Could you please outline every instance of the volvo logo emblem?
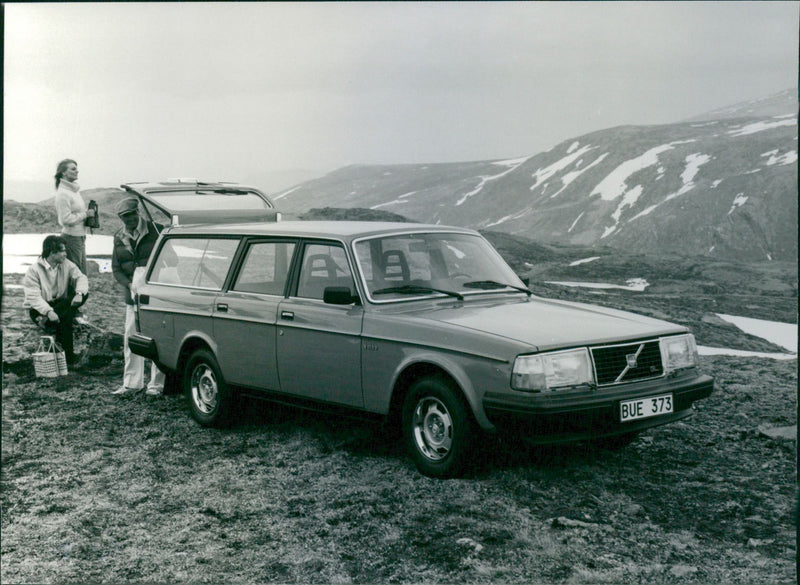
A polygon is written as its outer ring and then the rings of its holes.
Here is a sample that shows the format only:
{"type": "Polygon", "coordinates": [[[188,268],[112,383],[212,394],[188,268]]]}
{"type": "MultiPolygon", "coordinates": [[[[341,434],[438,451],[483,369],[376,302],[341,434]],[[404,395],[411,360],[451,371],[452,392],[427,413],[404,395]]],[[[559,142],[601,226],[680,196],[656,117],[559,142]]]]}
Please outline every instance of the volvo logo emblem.
{"type": "Polygon", "coordinates": [[[637,354],[627,354],[625,357],[628,368],[636,368],[637,366],[637,354]]]}

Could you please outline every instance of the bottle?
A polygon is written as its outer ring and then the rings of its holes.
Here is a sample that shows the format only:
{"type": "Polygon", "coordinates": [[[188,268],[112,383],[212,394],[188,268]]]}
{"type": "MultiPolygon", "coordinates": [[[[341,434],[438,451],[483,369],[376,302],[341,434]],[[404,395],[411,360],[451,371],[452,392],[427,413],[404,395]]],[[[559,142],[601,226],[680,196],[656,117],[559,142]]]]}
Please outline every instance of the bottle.
{"type": "Polygon", "coordinates": [[[98,206],[95,200],[90,200],[87,207],[88,210],[92,210],[94,212],[92,216],[86,218],[86,226],[92,229],[99,228],[99,219],[98,206]]]}

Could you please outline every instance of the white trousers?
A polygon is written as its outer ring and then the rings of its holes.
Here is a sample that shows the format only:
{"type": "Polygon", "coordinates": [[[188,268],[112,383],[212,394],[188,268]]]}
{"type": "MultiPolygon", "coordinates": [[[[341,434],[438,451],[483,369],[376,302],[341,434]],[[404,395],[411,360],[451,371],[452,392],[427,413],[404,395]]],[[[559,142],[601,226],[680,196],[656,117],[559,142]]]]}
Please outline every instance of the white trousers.
{"type": "MultiPolygon", "coordinates": [[[[128,342],[129,336],[136,333],[135,324],[135,311],[133,305],[126,305],[126,312],[124,338],[124,347],[123,351],[124,359],[123,383],[126,388],[140,389],[144,387],[144,380],[145,362],[151,360],[147,360],[143,357],[133,353],[128,346],[128,342]]],[[[163,393],[165,381],[165,375],[162,371],[158,369],[155,363],[151,362],[150,380],[147,386],[148,390],[156,390],[163,393]]]]}

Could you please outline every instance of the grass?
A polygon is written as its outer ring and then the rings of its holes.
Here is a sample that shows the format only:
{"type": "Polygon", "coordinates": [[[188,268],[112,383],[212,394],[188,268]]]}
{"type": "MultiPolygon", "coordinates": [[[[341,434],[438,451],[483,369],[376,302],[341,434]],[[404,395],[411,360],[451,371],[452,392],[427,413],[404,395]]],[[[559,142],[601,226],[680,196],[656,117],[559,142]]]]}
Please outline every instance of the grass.
{"type": "Polygon", "coordinates": [[[8,583],[135,582],[182,583],[710,583],[790,583],[794,575],[794,446],[758,435],[757,424],[792,423],[795,414],[775,405],[791,403],[796,377],[793,363],[713,358],[705,362],[718,375],[719,389],[690,420],[649,432],[618,454],[582,446],[536,449],[489,440],[480,452],[481,458],[466,479],[439,481],[419,475],[398,444],[367,423],[302,412],[253,401],[245,402],[240,422],[230,430],[203,429],[189,419],[181,396],[122,399],[109,395],[119,369],[72,375],[59,383],[17,378],[3,389],[2,498],[2,577],[8,583]],[[756,391],[755,378],[771,392],[756,391]]]}
{"type": "MultiPolygon", "coordinates": [[[[716,377],[716,391],[690,419],[646,432],[627,448],[616,453],[581,445],[538,449],[487,439],[464,479],[440,481],[420,476],[398,443],[365,422],[246,401],[236,426],[227,430],[204,429],[189,419],[182,396],[120,398],[109,394],[122,382],[119,337],[99,333],[122,331],[121,300],[109,275],[91,274],[89,315],[95,336],[80,341],[87,349],[86,369],[58,381],[36,380],[21,358],[37,340],[21,310],[21,292],[5,281],[3,311],[2,461],[0,465],[0,577],[3,583],[387,583],[663,584],[770,585],[796,583],[797,457],[796,442],[765,437],[761,427],[797,425],[797,362],[725,357],[702,358],[702,368],[716,377]]],[[[770,296],[748,272],[746,291],[714,276],[719,288],[748,293],[747,299],[698,294],[694,281],[675,294],[607,294],[557,289],[534,281],[537,293],[631,309],[689,325],[698,335],[698,344],[761,351],[781,351],[770,343],[744,335],[734,327],[710,318],[715,311],[769,318],[796,305],[795,276],[780,274],[779,293],[770,296]]]]}

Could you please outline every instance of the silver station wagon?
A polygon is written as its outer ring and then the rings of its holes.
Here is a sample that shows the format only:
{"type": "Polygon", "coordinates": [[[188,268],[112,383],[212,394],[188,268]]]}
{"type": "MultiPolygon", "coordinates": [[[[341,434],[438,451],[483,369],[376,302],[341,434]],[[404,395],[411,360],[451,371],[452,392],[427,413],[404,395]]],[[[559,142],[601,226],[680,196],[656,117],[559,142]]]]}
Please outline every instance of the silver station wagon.
{"type": "Polygon", "coordinates": [[[304,406],[345,409],[360,416],[376,416],[400,428],[412,459],[423,474],[449,478],[461,473],[485,433],[506,432],[536,442],[602,441],[609,446],[624,446],[642,430],[689,417],[693,402],[711,395],[714,379],[698,372],[695,339],[684,327],[622,311],[535,296],[480,233],[460,228],[403,223],[298,221],[294,222],[180,226],[163,230],[137,297],[138,333],[130,338],[128,347],[181,377],[192,417],[202,425],[217,426],[230,422],[238,394],[247,393],[304,406]]]}

